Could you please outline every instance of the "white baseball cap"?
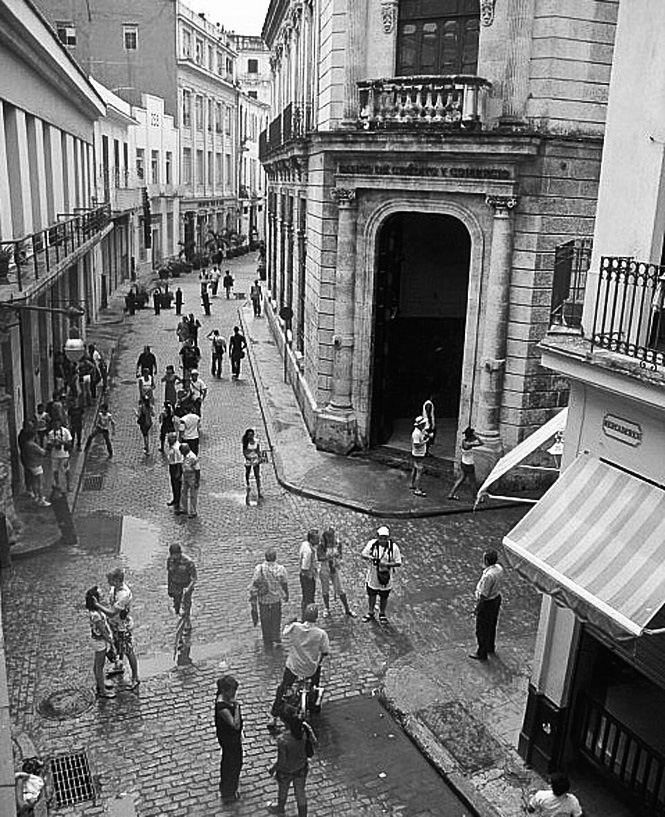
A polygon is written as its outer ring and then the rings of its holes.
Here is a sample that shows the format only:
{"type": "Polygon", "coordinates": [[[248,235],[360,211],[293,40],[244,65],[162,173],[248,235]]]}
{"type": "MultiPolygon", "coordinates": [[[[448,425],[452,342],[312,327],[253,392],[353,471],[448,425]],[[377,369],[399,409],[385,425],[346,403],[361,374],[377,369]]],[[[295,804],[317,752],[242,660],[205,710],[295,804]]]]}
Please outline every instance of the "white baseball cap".
{"type": "Polygon", "coordinates": [[[389,528],[386,526],[382,526],[377,529],[377,535],[380,536],[389,536],[390,534],[389,528]]]}

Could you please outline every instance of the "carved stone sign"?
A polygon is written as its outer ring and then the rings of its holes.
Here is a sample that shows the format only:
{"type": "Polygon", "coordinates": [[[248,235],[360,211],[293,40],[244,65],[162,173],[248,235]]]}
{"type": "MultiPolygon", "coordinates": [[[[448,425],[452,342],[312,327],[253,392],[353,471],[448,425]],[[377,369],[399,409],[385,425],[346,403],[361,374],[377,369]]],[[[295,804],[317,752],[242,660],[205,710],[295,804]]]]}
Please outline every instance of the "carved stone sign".
{"type": "Polygon", "coordinates": [[[385,2],[381,4],[381,19],[384,33],[391,34],[394,30],[397,18],[397,10],[398,4],[393,0],[390,2],[385,2]]]}
{"type": "Polygon", "coordinates": [[[481,0],[480,5],[480,21],[483,26],[489,26],[493,24],[495,9],[495,0],[481,0]]]}
{"type": "Polygon", "coordinates": [[[389,176],[410,176],[432,178],[469,179],[476,180],[513,180],[512,170],[506,168],[483,166],[454,166],[411,163],[407,165],[379,164],[339,164],[338,169],[338,175],[389,176]]]}
{"type": "Polygon", "coordinates": [[[639,424],[612,414],[607,413],[603,418],[602,428],[605,435],[620,441],[634,447],[641,445],[642,441],[642,429],[639,424]]]}

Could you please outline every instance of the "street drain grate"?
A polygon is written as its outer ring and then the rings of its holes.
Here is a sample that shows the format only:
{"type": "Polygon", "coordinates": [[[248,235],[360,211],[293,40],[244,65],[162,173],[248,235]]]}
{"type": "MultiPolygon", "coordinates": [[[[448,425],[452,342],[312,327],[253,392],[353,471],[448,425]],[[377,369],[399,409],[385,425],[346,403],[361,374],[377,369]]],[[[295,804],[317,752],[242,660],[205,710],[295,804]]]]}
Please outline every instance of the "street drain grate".
{"type": "Polygon", "coordinates": [[[95,800],[95,793],[89,763],[84,752],[53,757],[50,761],[50,770],[56,803],[56,807],[62,807],[69,806],[89,800],[95,800]]]}
{"type": "Polygon", "coordinates": [[[102,489],[104,476],[100,474],[96,474],[94,475],[89,475],[84,477],[83,482],[82,491],[99,491],[102,489]]]}

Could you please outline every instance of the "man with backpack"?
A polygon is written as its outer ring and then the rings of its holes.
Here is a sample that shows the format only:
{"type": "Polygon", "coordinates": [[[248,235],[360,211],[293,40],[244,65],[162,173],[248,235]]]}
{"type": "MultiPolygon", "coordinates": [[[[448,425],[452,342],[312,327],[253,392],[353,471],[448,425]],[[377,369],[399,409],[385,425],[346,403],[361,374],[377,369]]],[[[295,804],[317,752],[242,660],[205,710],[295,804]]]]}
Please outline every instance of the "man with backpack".
{"type": "Polygon", "coordinates": [[[226,344],[226,340],[220,335],[219,330],[216,329],[207,335],[207,339],[211,340],[211,372],[212,376],[221,378],[222,374],[222,367],[223,359],[227,349],[226,344]]]}
{"type": "Polygon", "coordinates": [[[393,575],[394,569],[401,566],[402,562],[401,556],[398,546],[390,537],[390,532],[388,526],[382,526],[377,529],[377,538],[370,540],[364,548],[361,554],[361,558],[370,563],[366,577],[366,587],[368,599],[368,613],[364,616],[363,622],[375,621],[375,610],[377,595],[379,599],[379,623],[387,624],[386,610],[390,593],[393,588],[393,575]]]}

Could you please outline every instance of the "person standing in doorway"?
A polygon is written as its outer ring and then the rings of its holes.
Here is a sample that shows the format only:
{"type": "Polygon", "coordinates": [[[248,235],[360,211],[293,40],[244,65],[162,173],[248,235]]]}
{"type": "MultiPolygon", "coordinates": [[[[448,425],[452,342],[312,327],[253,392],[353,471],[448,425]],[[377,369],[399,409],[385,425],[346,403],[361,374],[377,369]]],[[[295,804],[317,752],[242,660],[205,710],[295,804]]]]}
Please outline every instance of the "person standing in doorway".
{"type": "Polygon", "coordinates": [[[236,380],[240,377],[241,361],[245,354],[245,350],[247,346],[246,340],[240,332],[239,326],[234,326],[233,330],[233,334],[229,340],[228,348],[231,360],[232,377],[236,380]]]}
{"type": "Polygon", "coordinates": [[[302,594],[301,611],[303,619],[306,607],[315,602],[317,571],[318,573],[317,551],[320,541],[319,531],[316,529],[312,529],[307,533],[307,538],[301,545],[299,551],[299,575],[302,594]]]}
{"type": "Polygon", "coordinates": [[[183,553],[180,544],[174,543],[169,546],[169,556],[166,563],[167,571],[167,592],[173,603],[175,613],[180,616],[181,608],[184,616],[189,616],[191,612],[192,595],[197,578],[197,573],[194,561],[183,553]]]}
{"type": "Polygon", "coordinates": [[[215,329],[206,336],[211,342],[211,373],[213,377],[222,378],[222,367],[224,355],[226,354],[226,340],[220,335],[219,330],[215,329]]]}
{"type": "Polygon", "coordinates": [[[217,680],[217,695],[215,701],[215,722],[217,738],[221,748],[220,771],[220,793],[224,804],[230,804],[241,798],[238,789],[239,779],[243,763],[242,740],[242,731],[243,723],[240,703],[236,699],[237,689],[239,685],[236,679],[231,675],[224,675],[217,680]]]}
{"type": "Polygon", "coordinates": [[[368,613],[364,616],[363,622],[375,621],[375,611],[377,596],[379,600],[379,622],[386,625],[388,620],[386,614],[388,601],[393,585],[393,571],[403,563],[398,545],[390,537],[390,529],[386,526],[382,526],[377,529],[377,538],[370,540],[366,545],[361,553],[361,558],[370,563],[366,576],[366,588],[368,599],[368,613]]]}
{"type": "Polygon", "coordinates": [[[175,315],[180,316],[182,312],[183,300],[183,295],[182,291],[180,287],[177,287],[175,294],[175,315]]]}
{"type": "Polygon", "coordinates": [[[169,467],[169,475],[172,494],[172,498],[167,505],[175,508],[177,512],[180,506],[183,456],[180,449],[181,445],[176,432],[172,432],[167,435],[167,460],[169,467]]]}
{"type": "Polygon", "coordinates": [[[93,429],[85,444],[86,451],[89,449],[96,436],[101,435],[104,440],[109,458],[113,457],[113,450],[110,438],[115,433],[115,422],[112,415],[109,411],[108,404],[104,403],[100,405],[100,409],[95,418],[93,429]]]}
{"type": "Polygon", "coordinates": [[[187,514],[189,519],[197,517],[197,504],[201,473],[199,460],[195,453],[192,451],[187,443],[181,443],[180,450],[183,457],[182,466],[182,480],[181,487],[180,510],[175,512],[182,515],[187,514]]]}
{"type": "Polygon", "coordinates": [[[223,278],[223,286],[225,290],[227,300],[231,297],[231,292],[233,288],[234,284],[234,280],[231,275],[229,270],[227,270],[223,278]]]}
{"type": "Polygon", "coordinates": [[[255,600],[258,608],[264,646],[269,649],[274,645],[281,646],[282,602],[288,602],[289,596],[286,568],[277,562],[276,548],[270,547],[266,549],[264,562],[256,565],[250,586],[250,599],[255,600]]]}
{"type": "Polygon", "coordinates": [[[424,497],[427,494],[420,488],[424,467],[424,461],[428,438],[428,434],[426,430],[427,421],[422,415],[415,418],[411,440],[412,444],[412,465],[410,481],[410,487],[416,496],[424,497]]]}
{"type": "Polygon", "coordinates": [[[476,479],[475,468],[474,448],[482,446],[482,442],[477,436],[474,429],[469,425],[464,431],[461,446],[461,471],[460,475],[454,484],[447,498],[453,500],[459,499],[457,492],[464,483],[469,482],[475,499],[478,488],[476,479]]]}
{"type": "Polygon", "coordinates": [[[488,655],[495,653],[496,630],[501,600],[500,588],[503,576],[503,568],[498,562],[498,555],[496,550],[490,549],[485,552],[483,559],[484,569],[475,590],[476,606],[475,610],[476,624],[477,651],[468,655],[470,659],[481,661],[487,661],[488,655]]]}

